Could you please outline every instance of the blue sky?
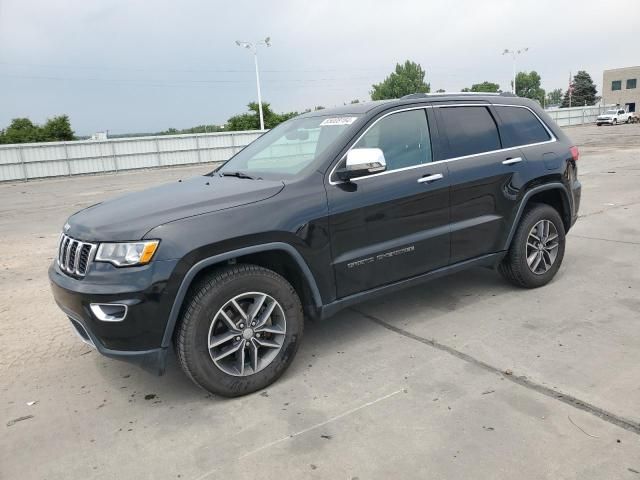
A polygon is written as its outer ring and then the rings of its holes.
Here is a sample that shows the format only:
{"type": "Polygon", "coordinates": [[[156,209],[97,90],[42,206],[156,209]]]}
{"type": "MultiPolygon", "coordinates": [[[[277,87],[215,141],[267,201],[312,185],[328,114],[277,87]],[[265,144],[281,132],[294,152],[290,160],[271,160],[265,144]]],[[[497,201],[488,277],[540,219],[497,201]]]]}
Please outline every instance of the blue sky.
{"type": "Polygon", "coordinates": [[[235,45],[234,40],[257,40],[271,35],[273,47],[259,51],[263,99],[277,111],[303,110],[317,105],[332,106],[355,99],[368,100],[371,84],[382,80],[398,62],[409,59],[422,63],[433,91],[441,87],[451,92],[484,80],[495,81],[508,90],[512,62],[500,54],[504,48],[529,47],[529,51],[518,59],[518,69],[539,71],[545,89],[566,88],[570,71],[587,70],[599,85],[602,80],[602,69],[638,65],[637,31],[620,23],[620,19],[640,18],[640,1],[617,0],[615,10],[624,14],[607,22],[604,13],[610,10],[606,1],[489,0],[409,1],[238,0],[231,2],[195,0],[172,1],[104,0],[0,0],[0,129],[15,117],[26,116],[39,123],[56,114],[68,114],[78,135],[107,129],[115,133],[159,131],[170,127],[183,128],[204,123],[221,123],[234,114],[243,112],[247,103],[256,99],[252,56],[235,45]]]}

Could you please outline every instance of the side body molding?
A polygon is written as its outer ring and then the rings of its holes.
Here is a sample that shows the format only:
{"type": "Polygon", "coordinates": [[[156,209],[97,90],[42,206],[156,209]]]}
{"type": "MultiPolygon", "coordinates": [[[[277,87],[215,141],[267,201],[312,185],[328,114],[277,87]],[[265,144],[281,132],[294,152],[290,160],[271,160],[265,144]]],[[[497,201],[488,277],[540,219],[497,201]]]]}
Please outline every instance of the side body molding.
{"type": "Polygon", "coordinates": [[[569,195],[566,187],[563,183],[557,182],[553,182],[534,187],[527,191],[523,197],[518,208],[516,215],[513,222],[508,236],[504,246],[504,250],[508,250],[509,248],[519,222],[529,199],[530,198],[537,193],[548,190],[557,189],[561,191],[563,196],[563,200],[565,204],[565,207],[571,209],[571,204],[569,200],[569,195]]]}
{"type": "Polygon", "coordinates": [[[165,330],[162,341],[162,347],[166,348],[170,346],[173,333],[185,296],[193,280],[198,273],[205,268],[211,265],[219,263],[241,256],[267,251],[279,250],[288,253],[297,263],[306,279],[317,308],[322,308],[322,300],[316,283],[312,273],[302,256],[294,247],[286,243],[280,242],[272,242],[230,251],[217,255],[203,259],[198,262],[191,267],[183,279],[173,304],[165,330]]]}

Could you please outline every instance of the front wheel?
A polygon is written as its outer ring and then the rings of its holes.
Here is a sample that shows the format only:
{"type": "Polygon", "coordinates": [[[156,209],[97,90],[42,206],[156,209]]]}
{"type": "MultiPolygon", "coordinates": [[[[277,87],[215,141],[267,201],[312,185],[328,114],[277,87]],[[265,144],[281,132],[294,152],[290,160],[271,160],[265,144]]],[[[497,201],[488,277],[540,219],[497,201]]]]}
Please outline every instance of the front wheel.
{"type": "Polygon", "coordinates": [[[500,273],[509,281],[518,286],[526,288],[535,288],[545,285],[550,282],[559,269],[563,259],[565,248],[565,232],[564,225],[560,216],[554,208],[545,204],[537,204],[526,211],[520,221],[508,252],[498,268],[500,273]]]}
{"type": "Polygon", "coordinates": [[[617,119],[613,119],[612,121],[612,125],[616,125],[617,123],[617,119]]]}
{"type": "Polygon", "coordinates": [[[275,381],[285,371],[292,361],[298,348],[303,332],[304,320],[300,300],[295,290],[282,276],[270,270],[254,265],[244,265],[238,264],[220,269],[202,279],[193,289],[187,301],[175,339],[176,354],[183,370],[197,385],[210,392],[228,397],[241,396],[263,388],[275,381]]]}

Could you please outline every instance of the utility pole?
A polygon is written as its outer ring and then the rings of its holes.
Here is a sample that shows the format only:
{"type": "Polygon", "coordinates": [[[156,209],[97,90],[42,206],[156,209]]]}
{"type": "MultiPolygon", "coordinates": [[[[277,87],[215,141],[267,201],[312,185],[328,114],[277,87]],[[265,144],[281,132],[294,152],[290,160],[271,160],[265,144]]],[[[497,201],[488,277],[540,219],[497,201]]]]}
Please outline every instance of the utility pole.
{"type": "Polygon", "coordinates": [[[260,130],[265,130],[264,123],[262,103],[260,83],[259,74],[259,70],[257,52],[257,47],[262,46],[271,47],[271,42],[270,37],[266,37],[263,41],[254,43],[236,40],[236,45],[247,49],[252,51],[254,56],[254,60],[256,79],[260,124],[260,130]]]}
{"type": "Polygon", "coordinates": [[[524,53],[528,51],[528,47],[516,50],[503,49],[502,55],[511,55],[512,59],[512,92],[517,96],[516,85],[516,56],[524,53]]]}

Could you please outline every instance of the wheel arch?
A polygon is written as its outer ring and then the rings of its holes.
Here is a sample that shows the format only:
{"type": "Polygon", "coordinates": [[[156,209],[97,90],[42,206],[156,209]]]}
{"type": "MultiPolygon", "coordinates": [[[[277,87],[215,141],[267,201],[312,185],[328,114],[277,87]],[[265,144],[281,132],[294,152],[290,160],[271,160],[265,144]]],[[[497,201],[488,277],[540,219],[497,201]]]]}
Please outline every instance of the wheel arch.
{"type": "Polygon", "coordinates": [[[302,301],[304,307],[320,311],[322,304],[322,299],[314,277],[309,267],[300,253],[292,246],[283,242],[272,242],[264,244],[246,247],[226,252],[199,260],[191,267],[183,278],[173,303],[162,340],[162,347],[166,348],[170,346],[176,325],[189,290],[200,276],[220,266],[231,262],[238,263],[251,263],[271,269],[280,274],[288,280],[296,290],[302,301]]]}
{"type": "Polygon", "coordinates": [[[566,231],[570,230],[571,224],[571,206],[569,198],[569,194],[565,185],[559,182],[553,182],[534,187],[527,191],[524,195],[520,203],[515,217],[512,223],[509,234],[504,246],[504,250],[508,250],[520,220],[527,206],[536,203],[548,204],[557,210],[561,217],[566,231]]]}

